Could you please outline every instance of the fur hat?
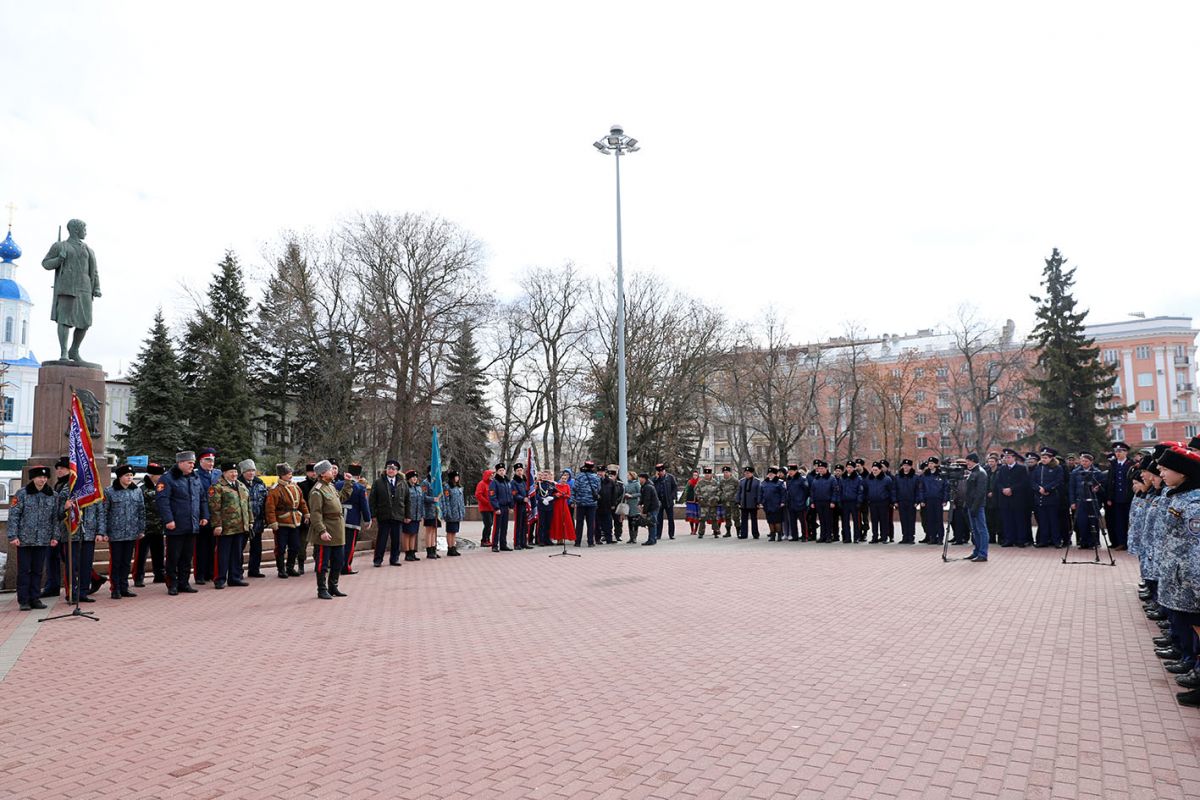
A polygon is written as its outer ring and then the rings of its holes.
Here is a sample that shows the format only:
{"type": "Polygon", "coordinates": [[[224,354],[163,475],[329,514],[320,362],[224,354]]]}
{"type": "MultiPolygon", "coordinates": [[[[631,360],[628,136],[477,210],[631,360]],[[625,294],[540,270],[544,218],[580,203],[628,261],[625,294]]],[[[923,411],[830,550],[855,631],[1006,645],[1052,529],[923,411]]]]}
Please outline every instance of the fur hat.
{"type": "Polygon", "coordinates": [[[238,463],[237,467],[239,472],[243,473],[249,470],[257,471],[256,463],[251,459],[246,459],[238,463]]]}

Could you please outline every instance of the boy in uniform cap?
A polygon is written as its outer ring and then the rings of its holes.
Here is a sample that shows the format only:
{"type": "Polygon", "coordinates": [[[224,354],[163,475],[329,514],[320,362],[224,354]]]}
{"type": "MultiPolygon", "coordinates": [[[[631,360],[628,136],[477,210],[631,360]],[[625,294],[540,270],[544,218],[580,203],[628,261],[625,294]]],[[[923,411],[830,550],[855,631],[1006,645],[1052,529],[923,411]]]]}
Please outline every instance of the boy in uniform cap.
{"type": "Polygon", "coordinates": [[[1102,472],[1094,466],[1094,458],[1091,453],[1081,452],[1079,456],[1079,466],[1072,472],[1068,497],[1074,522],[1078,546],[1082,549],[1095,548],[1099,543],[1100,510],[1102,506],[1104,492],[1102,472]]]}
{"type": "Polygon", "coordinates": [[[840,488],[837,479],[829,473],[828,463],[820,459],[814,459],[813,464],[814,469],[807,475],[809,503],[816,512],[818,543],[832,543],[836,537],[835,516],[838,502],[840,498],[840,488]]]}
{"type": "Polygon", "coordinates": [[[348,466],[346,473],[334,481],[334,488],[340,492],[347,482],[352,487],[349,501],[343,504],[346,524],[346,539],[343,552],[341,575],[357,574],[352,568],[357,542],[364,527],[369,527],[372,517],[366,490],[361,481],[362,468],[361,464],[353,462],[348,466]]]}
{"type": "Polygon", "coordinates": [[[316,549],[315,566],[319,599],[329,599],[347,596],[338,589],[341,572],[341,559],[345,542],[345,524],[342,503],[349,499],[353,490],[353,482],[345,481],[340,492],[334,489],[333,482],[336,477],[336,468],[329,460],[323,460],[313,467],[318,480],[308,498],[308,505],[310,512],[310,533],[316,549]]]}
{"type": "Polygon", "coordinates": [[[1060,526],[1060,505],[1063,493],[1062,472],[1058,465],[1056,458],[1058,454],[1054,448],[1042,447],[1039,456],[1039,463],[1032,469],[1031,480],[1034,502],[1034,511],[1037,523],[1037,534],[1035,548],[1063,547],[1062,532],[1060,526]]]}
{"type": "MultiPolygon", "coordinates": [[[[299,531],[300,541],[300,549],[296,566],[296,574],[303,575],[305,571],[304,567],[310,542],[309,531],[311,523],[311,514],[302,524],[299,531]]],[[[300,482],[299,487],[306,504],[308,498],[318,482],[314,461],[305,464],[305,478],[300,482]]],[[[314,541],[312,544],[314,552],[318,546],[314,541]]]]}
{"type": "Polygon", "coordinates": [[[264,505],[264,523],[272,530],[274,542],[274,555],[278,578],[286,578],[298,575],[293,564],[302,556],[300,526],[308,520],[307,502],[300,488],[292,480],[293,471],[289,463],[276,464],[277,483],[268,492],[264,505]]]}
{"type": "MultiPolygon", "coordinates": [[[[1197,633],[1200,629],[1200,454],[1177,445],[1163,451],[1156,459],[1161,477],[1168,488],[1165,497],[1166,513],[1161,516],[1159,581],[1157,588],[1158,604],[1166,610],[1177,645],[1169,654],[1177,659],[1173,671],[1185,668],[1195,669],[1200,643],[1197,633]]],[[[1193,671],[1191,680],[1180,681],[1189,686],[1190,690],[1176,695],[1180,705],[1200,707],[1200,676],[1193,671]]],[[[1163,658],[1168,658],[1162,651],[1155,651],[1163,658]]]]}
{"type": "Polygon", "coordinates": [[[724,538],[730,538],[732,528],[736,526],[741,531],[741,514],[739,505],[737,501],[739,482],[733,475],[731,467],[724,465],[718,484],[720,505],[724,515],[724,525],[725,529],[724,538]]]}
{"type": "Polygon", "coordinates": [[[152,565],[153,583],[165,583],[163,525],[156,508],[157,484],[165,470],[163,466],[154,462],[150,462],[140,487],[145,511],[145,535],[136,542],[134,548],[132,573],[135,588],[143,588],[146,565],[146,557],[148,552],[152,565]]]}
{"type": "Polygon", "coordinates": [[[719,507],[720,503],[720,490],[712,467],[704,467],[695,487],[695,496],[699,509],[698,538],[703,538],[706,531],[706,525],[711,526],[714,540],[719,537],[720,527],[719,507]]]}
{"type": "Polygon", "coordinates": [[[210,487],[208,500],[213,522],[213,532],[216,542],[216,566],[213,575],[213,589],[223,589],[227,584],[231,586],[248,586],[242,579],[242,563],[243,539],[252,529],[253,517],[250,507],[248,490],[238,477],[239,465],[231,461],[220,464],[221,478],[210,487]]]}
{"type": "Polygon", "coordinates": [[[42,586],[42,572],[50,549],[57,548],[59,532],[61,527],[57,497],[49,485],[50,469],[44,466],[34,466],[29,469],[29,482],[12,497],[7,526],[7,537],[11,554],[16,561],[18,608],[23,611],[46,608],[40,598],[42,586]]]}
{"type": "Polygon", "coordinates": [[[1129,446],[1123,440],[1112,443],[1114,458],[1110,459],[1105,480],[1105,518],[1111,546],[1117,550],[1125,550],[1127,545],[1130,509],[1133,497],[1131,477],[1133,466],[1129,458],[1129,446]]]}
{"type": "MultiPolygon", "coordinates": [[[[63,576],[66,564],[66,538],[60,538],[56,546],[47,549],[47,559],[44,572],[45,584],[40,593],[40,597],[57,597],[64,582],[63,576]]],[[[69,457],[64,455],[58,458],[54,466],[54,475],[51,481],[52,489],[56,494],[68,487],[71,473],[69,457]]]]}
{"type": "Polygon", "coordinates": [[[507,531],[509,515],[513,505],[513,498],[512,485],[507,476],[507,465],[503,463],[497,463],[489,486],[488,497],[495,514],[491,544],[492,552],[510,551],[507,542],[507,531]]]}
{"type": "Polygon", "coordinates": [[[266,484],[257,474],[257,468],[253,459],[246,459],[238,464],[241,482],[246,488],[249,498],[249,506],[253,521],[251,528],[243,538],[243,546],[249,548],[248,569],[247,575],[252,578],[262,578],[266,576],[261,572],[262,540],[265,524],[265,502],[268,491],[266,484]]]}

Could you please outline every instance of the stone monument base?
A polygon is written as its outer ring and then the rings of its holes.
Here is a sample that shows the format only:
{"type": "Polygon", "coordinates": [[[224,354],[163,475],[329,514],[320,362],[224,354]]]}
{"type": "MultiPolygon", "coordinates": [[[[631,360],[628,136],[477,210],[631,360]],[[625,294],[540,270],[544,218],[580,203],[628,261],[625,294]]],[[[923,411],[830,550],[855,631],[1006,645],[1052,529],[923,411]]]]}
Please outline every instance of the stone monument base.
{"type": "Polygon", "coordinates": [[[23,476],[28,481],[28,467],[36,465],[52,466],[67,451],[72,392],[78,393],[82,403],[90,434],[98,473],[103,486],[107,486],[110,481],[104,425],[106,406],[105,373],[101,368],[76,363],[46,362],[39,370],[34,402],[34,415],[30,458],[23,476]]]}

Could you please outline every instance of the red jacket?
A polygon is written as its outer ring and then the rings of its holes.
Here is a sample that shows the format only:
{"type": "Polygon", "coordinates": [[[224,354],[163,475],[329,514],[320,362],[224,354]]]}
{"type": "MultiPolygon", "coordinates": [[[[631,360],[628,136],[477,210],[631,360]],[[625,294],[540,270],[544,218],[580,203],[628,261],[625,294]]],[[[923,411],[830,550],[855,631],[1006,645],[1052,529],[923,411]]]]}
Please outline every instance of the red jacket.
{"type": "Polygon", "coordinates": [[[482,479],[477,485],[474,493],[478,503],[479,510],[482,512],[494,512],[494,508],[489,499],[489,485],[495,470],[489,469],[483,472],[482,479]]]}

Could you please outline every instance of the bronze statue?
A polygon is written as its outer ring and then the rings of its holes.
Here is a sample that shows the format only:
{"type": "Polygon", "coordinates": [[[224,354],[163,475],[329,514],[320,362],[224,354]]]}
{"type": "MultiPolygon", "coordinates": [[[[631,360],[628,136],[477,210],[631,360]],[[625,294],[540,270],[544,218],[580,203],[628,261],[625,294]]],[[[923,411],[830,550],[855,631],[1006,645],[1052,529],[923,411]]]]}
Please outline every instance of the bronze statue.
{"type": "Polygon", "coordinates": [[[61,240],[52,245],[42,265],[46,270],[55,270],[54,291],[51,318],[58,323],[58,338],[60,345],[60,361],[84,363],[79,353],[79,347],[92,323],[92,300],[101,296],[95,255],[92,249],[83,242],[86,236],[86,225],[82,220],[72,219],[67,224],[69,236],[65,242],[61,240]],[[74,335],[68,351],[68,333],[73,327],[74,335]]]}

